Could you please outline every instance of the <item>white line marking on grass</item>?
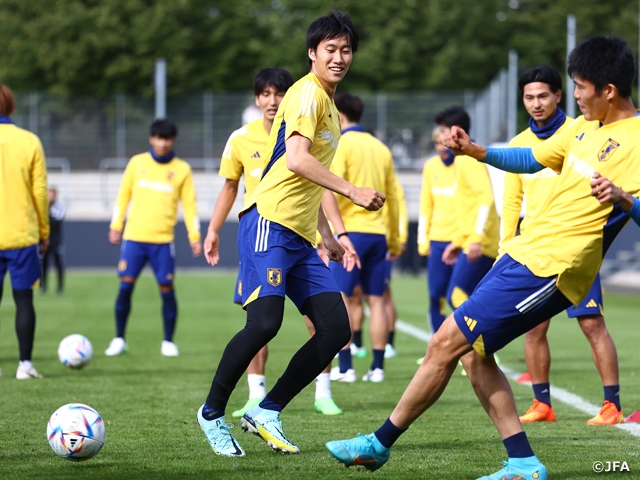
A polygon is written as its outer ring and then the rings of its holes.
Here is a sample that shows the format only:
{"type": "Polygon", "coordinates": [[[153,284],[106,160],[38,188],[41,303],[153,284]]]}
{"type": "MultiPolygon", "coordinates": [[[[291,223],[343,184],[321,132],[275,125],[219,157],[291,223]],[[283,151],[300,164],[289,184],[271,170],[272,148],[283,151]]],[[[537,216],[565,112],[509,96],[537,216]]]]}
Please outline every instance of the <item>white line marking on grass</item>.
{"type": "MultiPolygon", "coordinates": [[[[581,397],[564,389],[551,385],[551,396],[559,401],[575,408],[589,415],[594,416],[598,413],[601,407],[590,403],[581,397]]],[[[413,337],[423,341],[428,342],[432,335],[427,331],[399,319],[396,322],[396,329],[413,337]]],[[[640,437],[640,424],[634,423],[618,424],[616,427],[636,437],[640,437]]],[[[502,365],[500,367],[507,377],[515,382],[520,377],[520,373],[502,365]]]]}

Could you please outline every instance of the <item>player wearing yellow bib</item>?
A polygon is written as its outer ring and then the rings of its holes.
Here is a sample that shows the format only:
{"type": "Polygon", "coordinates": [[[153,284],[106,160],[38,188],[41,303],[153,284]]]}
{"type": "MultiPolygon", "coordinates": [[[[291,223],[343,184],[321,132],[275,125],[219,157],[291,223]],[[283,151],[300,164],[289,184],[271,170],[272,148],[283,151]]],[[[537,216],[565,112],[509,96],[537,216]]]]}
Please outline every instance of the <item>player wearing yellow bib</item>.
{"type": "Polygon", "coordinates": [[[230,433],[225,422],[225,409],[232,392],[251,360],[277,333],[283,321],[285,295],[291,299],[303,315],[308,315],[317,332],[294,356],[282,376],[258,406],[248,411],[242,418],[242,428],[258,435],[276,450],[297,454],[300,450],[284,436],[280,415],[281,410],[329,364],[335,355],[350,339],[349,319],[337,285],[314,247],[316,230],[320,231],[331,260],[356,263],[357,257],[347,236],[341,239],[343,246],[334,238],[320,203],[325,188],[350,198],[354,203],[371,210],[378,210],[384,203],[384,195],[372,189],[356,187],[328,171],[340,138],[339,116],[333,100],[337,85],[347,72],[359,40],[350,18],[336,10],[318,19],[309,26],[307,33],[307,50],[312,70],[289,89],[278,109],[270,135],[268,151],[261,179],[241,216],[238,235],[243,305],[247,312],[246,326],[228,344],[220,361],[205,404],[198,410],[197,418],[215,454],[233,457],[244,456],[244,452],[230,433]]]}
{"type": "Polygon", "coordinates": [[[149,152],[133,156],[125,170],[116,202],[108,236],[111,243],[117,244],[123,239],[118,271],[121,281],[115,308],[116,326],[116,335],[105,352],[107,356],[119,355],[129,350],[125,338],[125,330],[131,306],[131,297],[137,278],[145,264],[149,262],[155,274],[162,300],[162,312],[164,327],[164,339],[161,344],[161,353],[165,356],[179,356],[179,351],[173,340],[177,316],[177,303],[175,297],[173,282],[175,267],[173,240],[179,201],[182,202],[186,226],[193,255],[201,255],[200,230],[192,173],[189,164],[176,157],[172,149],[177,133],[176,125],[166,120],[157,120],[151,125],[149,141],[152,147],[149,152]],[[122,234],[125,213],[128,218],[122,234]]]}
{"type": "MultiPolygon", "coordinates": [[[[603,382],[605,398],[601,412],[587,423],[598,425],[619,423],[622,419],[617,355],[615,345],[606,327],[602,313],[603,303],[599,274],[585,299],[578,306],[567,309],[568,318],[576,318],[592,349],[592,355],[603,382]]],[[[562,95],[562,80],[559,73],[551,67],[544,65],[524,72],[518,81],[525,107],[530,115],[529,128],[510,141],[510,146],[532,147],[541,143],[548,138],[562,132],[565,126],[572,122],[558,106],[562,95]]],[[[536,217],[547,199],[555,188],[559,177],[551,168],[532,174],[522,174],[506,173],[505,181],[503,211],[501,229],[501,244],[508,242],[516,233],[523,197],[526,196],[526,212],[519,231],[524,232],[532,218],[536,217]]],[[[547,335],[550,319],[525,333],[525,357],[534,395],[534,405],[520,418],[523,423],[542,421],[555,421],[555,413],[551,405],[549,374],[551,359],[547,335]]]]}
{"type": "Polygon", "coordinates": [[[34,368],[31,360],[35,333],[36,317],[33,302],[33,289],[38,287],[41,277],[40,261],[37,253],[44,253],[49,245],[50,228],[48,211],[49,205],[47,194],[47,176],[44,153],[40,141],[37,136],[18,127],[10,117],[15,109],[15,101],[12,91],[6,86],[0,84],[0,213],[0,288],[0,301],[2,296],[4,278],[8,269],[10,275],[16,308],[15,325],[19,346],[19,363],[15,378],[20,379],[43,378],[34,368]]]}
{"type": "MultiPolygon", "coordinates": [[[[360,98],[349,94],[341,94],[336,97],[336,106],[340,114],[342,136],[330,171],[357,186],[371,185],[375,189],[385,194],[387,201],[384,211],[389,217],[388,222],[383,211],[369,212],[353,204],[349,199],[338,196],[337,200],[345,230],[337,233],[338,237],[349,236],[357,251],[361,262],[361,268],[355,268],[349,272],[340,264],[331,264],[331,272],[345,300],[350,319],[355,319],[355,313],[361,308],[362,302],[360,295],[354,295],[355,285],[360,285],[363,294],[368,296],[371,311],[370,320],[370,332],[373,351],[373,361],[368,372],[362,379],[366,381],[381,382],[384,378],[384,356],[389,330],[383,295],[387,285],[386,276],[386,261],[387,251],[396,256],[402,252],[399,237],[398,199],[395,187],[395,171],[391,153],[385,145],[365,130],[359,123],[364,110],[364,104],[360,98]]],[[[356,375],[352,365],[350,344],[339,352],[339,366],[331,370],[332,380],[355,382],[356,375]]]]}
{"type": "Polygon", "coordinates": [[[427,356],[386,423],[373,434],[355,439],[331,442],[327,446],[335,456],[348,465],[357,457],[368,454],[370,469],[379,468],[388,460],[391,446],[408,427],[440,397],[461,357],[480,401],[497,428],[509,457],[503,469],[479,480],[548,480],[547,469],[533,453],[518,416],[512,391],[505,376],[495,362],[492,354],[517,337],[573,304],[577,305],[587,294],[610,244],[630,217],[640,225],[640,138],[640,118],[631,100],[632,86],[635,73],[634,56],[626,41],[613,37],[594,37],[576,48],[569,56],[568,71],[576,85],[574,93],[583,114],[560,133],[532,148],[517,147],[501,149],[481,147],[473,143],[462,129],[455,127],[442,142],[456,154],[464,154],[514,173],[533,173],[549,167],[559,174],[558,185],[522,234],[503,245],[505,253],[478,285],[471,296],[446,320],[429,342],[427,356]]]}

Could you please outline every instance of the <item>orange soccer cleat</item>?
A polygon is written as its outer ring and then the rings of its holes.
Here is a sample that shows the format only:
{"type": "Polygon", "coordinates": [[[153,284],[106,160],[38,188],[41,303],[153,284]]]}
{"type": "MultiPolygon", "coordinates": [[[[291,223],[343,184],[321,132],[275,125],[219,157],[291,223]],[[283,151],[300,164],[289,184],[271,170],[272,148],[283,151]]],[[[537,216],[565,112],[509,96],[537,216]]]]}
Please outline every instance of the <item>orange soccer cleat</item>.
{"type": "Polygon", "coordinates": [[[610,425],[621,424],[624,420],[622,411],[618,409],[614,403],[605,400],[603,406],[597,415],[591,419],[587,421],[587,425],[610,425]]]}
{"type": "Polygon", "coordinates": [[[556,418],[553,408],[545,403],[541,402],[534,398],[534,403],[527,411],[523,416],[520,416],[520,420],[522,423],[545,422],[554,422],[556,418]]]}

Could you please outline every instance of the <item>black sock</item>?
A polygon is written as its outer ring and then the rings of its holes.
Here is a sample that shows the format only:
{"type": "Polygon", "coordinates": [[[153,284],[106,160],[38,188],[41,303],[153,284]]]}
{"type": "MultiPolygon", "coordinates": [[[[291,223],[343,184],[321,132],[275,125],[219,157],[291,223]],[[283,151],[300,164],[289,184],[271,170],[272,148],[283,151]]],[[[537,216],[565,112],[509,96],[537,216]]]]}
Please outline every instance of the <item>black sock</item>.
{"type": "Polygon", "coordinates": [[[20,361],[31,360],[35,331],[36,318],[33,303],[33,290],[29,289],[27,290],[14,290],[13,295],[16,307],[16,312],[15,327],[19,343],[20,361]]]}
{"type": "Polygon", "coordinates": [[[358,331],[353,331],[353,335],[352,342],[356,347],[361,348],[362,346],[362,331],[360,330],[358,331]]]}
{"type": "Polygon", "coordinates": [[[390,331],[388,334],[388,339],[387,343],[392,346],[394,345],[394,339],[395,331],[390,331]]]}

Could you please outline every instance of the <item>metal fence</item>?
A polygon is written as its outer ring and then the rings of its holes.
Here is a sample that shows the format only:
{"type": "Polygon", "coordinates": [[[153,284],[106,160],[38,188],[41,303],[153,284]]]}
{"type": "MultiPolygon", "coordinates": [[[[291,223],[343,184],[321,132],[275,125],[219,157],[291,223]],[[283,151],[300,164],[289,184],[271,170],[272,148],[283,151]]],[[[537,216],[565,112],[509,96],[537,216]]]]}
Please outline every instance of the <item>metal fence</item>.
{"type": "MultiPolygon", "coordinates": [[[[106,170],[123,168],[128,158],[148,149],[148,129],[154,118],[154,99],[125,94],[115,94],[101,98],[84,96],[64,97],[38,92],[16,93],[17,107],[13,117],[17,124],[36,133],[41,139],[48,159],[58,158],[57,169],[62,162],[72,170],[106,170]]],[[[484,143],[505,139],[506,133],[506,72],[501,72],[490,86],[480,92],[465,91],[449,92],[356,93],[364,100],[365,108],[362,124],[390,147],[399,169],[420,168],[425,158],[433,152],[431,134],[435,113],[451,105],[465,106],[472,118],[472,134],[477,141],[484,143]]],[[[176,152],[196,168],[208,170],[216,169],[227,139],[231,133],[242,125],[243,113],[254,104],[252,93],[203,93],[169,98],[167,102],[167,116],[178,125],[179,135],[176,144],[176,152]]]]}

